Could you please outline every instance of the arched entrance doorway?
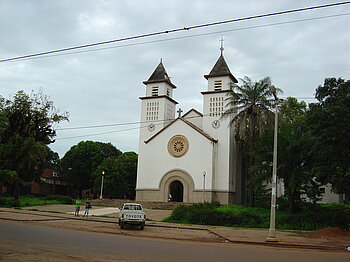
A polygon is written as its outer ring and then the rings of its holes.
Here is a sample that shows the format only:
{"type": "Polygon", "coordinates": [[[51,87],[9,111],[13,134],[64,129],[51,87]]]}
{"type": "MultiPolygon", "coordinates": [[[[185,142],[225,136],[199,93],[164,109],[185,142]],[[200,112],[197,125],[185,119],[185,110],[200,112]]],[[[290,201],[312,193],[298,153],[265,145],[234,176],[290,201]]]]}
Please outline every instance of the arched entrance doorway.
{"type": "MultiPolygon", "coordinates": [[[[169,202],[169,193],[172,197],[178,195],[175,201],[180,201],[186,203],[193,203],[193,192],[195,187],[193,179],[190,174],[183,170],[171,170],[165,174],[161,179],[159,184],[160,196],[161,196],[160,200],[165,202],[169,202]],[[176,188],[178,188],[180,193],[176,194],[176,188]]],[[[174,197],[173,200],[174,202],[174,197]]]]}
{"type": "Polygon", "coordinates": [[[171,182],[169,186],[169,200],[173,202],[183,202],[183,193],[184,189],[183,184],[178,180],[174,180],[176,181],[171,182]]]}

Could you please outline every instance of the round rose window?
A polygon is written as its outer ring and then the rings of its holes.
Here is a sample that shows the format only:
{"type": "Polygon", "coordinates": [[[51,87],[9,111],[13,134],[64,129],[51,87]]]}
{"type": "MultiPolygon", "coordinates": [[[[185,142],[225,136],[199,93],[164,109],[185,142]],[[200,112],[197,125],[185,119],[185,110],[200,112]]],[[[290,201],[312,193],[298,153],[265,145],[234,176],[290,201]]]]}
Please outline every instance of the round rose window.
{"type": "Polygon", "coordinates": [[[188,141],[185,136],[180,135],[176,135],[169,140],[168,145],[168,151],[171,156],[176,157],[180,157],[184,155],[188,150],[189,145],[188,141]]]}

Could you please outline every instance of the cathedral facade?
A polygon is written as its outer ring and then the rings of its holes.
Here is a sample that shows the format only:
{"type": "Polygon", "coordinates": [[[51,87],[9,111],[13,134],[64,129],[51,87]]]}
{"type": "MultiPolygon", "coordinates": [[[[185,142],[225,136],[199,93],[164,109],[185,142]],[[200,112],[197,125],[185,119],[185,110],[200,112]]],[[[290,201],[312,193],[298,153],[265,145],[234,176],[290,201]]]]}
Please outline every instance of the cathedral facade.
{"type": "Polygon", "coordinates": [[[142,82],[146,85],[146,96],[140,97],[141,103],[141,121],[139,137],[139,153],[136,192],[136,200],[143,201],[156,201],[165,202],[170,201],[190,203],[218,201],[222,204],[234,203],[241,204],[241,168],[239,158],[239,152],[234,140],[234,127],[229,125],[230,118],[220,118],[225,110],[225,98],[230,89],[230,83],[237,83],[237,79],[232,75],[221,50],[221,54],[210,73],[204,76],[207,80],[207,89],[201,92],[203,99],[203,112],[192,109],[182,115],[180,111],[176,115],[176,108],[177,102],[173,97],[176,87],[171,81],[161,61],[147,81],[142,82]]]}

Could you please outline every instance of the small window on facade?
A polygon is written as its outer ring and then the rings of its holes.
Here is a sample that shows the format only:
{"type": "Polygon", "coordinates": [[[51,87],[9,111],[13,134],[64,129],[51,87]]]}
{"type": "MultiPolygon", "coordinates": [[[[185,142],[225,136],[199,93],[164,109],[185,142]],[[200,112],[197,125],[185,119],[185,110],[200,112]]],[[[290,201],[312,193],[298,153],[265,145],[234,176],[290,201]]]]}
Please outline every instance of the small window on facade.
{"type": "Polygon", "coordinates": [[[214,90],[216,91],[220,91],[222,87],[222,81],[221,80],[218,80],[214,81],[214,90]]]}
{"type": "Polygon", "coordinates": [[[158,96],[158,87],[153,87],[152,90],[152,96],[158,96]]]}
{"type": "Polygon", "coordinates": [[[167,96],[170,96],[170,90],[171,89],[167,88],[167,96]]]}
{"type": "Polygon", "coordinates": [[[323,188],[319,188],[319,192],[322,194],[326,193],[325,192],[325,188],[321,187],[323,188]]]}
{"type": "Polygon", "coordinates": [[[53,177],[58,177],[59,176],[57,172],[53,172],[53,177]]]}

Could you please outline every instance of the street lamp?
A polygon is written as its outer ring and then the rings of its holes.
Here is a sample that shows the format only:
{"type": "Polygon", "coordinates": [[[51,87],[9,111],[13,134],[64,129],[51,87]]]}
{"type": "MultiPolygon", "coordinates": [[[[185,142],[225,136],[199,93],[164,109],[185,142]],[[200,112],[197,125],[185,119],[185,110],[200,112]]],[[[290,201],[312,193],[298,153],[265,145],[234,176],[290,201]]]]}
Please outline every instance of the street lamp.
{"type": "Polygon", "coordinates": [[[203,204],[205,201],[205,179],[206,173],[204,170],[203,175],[203,204]]]}
{"type": "Polygon", "coordinates": [[[272,183],[271,196],[271,202],[270,223],[270,227],[268,232],[268,236],[266,240],[266,241],[271,242],[278,242],[278,239],[276,238],[275,225],[276,200],[276,196],[277,192],[276,188],[277,180],[277,146],[278,124],[278,104],[280,100],[277,97],[276,93],[276,89],[275,87],[271,87],[270,91],[271,91],[275,99],[275,107],[274,140],[273,161],[272,183]]]}
{"type": "Polygon", "coordinates": [[[100,199],[103,199],[103,185],[105,172],[106,171],[102,171],[102,176],[101,180],[102,178],[101,185],[100,199]]]}

